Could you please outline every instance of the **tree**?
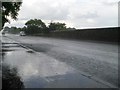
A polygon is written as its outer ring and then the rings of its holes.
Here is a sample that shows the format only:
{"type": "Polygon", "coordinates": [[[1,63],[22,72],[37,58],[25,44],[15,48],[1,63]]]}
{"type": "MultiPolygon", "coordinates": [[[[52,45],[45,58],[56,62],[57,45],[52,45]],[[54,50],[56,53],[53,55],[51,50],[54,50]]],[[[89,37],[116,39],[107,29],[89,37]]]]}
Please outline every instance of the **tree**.
{"type": "Polygon", "coordinates": [[[61,23],[57,22],[58,23],[50,23],[49,28],[49,30],[53,31],[58,30],[66,30],[66,24],[65,23],[61,23]]]}
{"type": "Polygon", "coordinates": [[[32,19],[28,21],[24,24],[28,27],[27,28],[26,33],[29,34],[43,33],[47,30],[47,28],[44,22],[41,21],[43,20],[37,19],[32,19]]]}
{"type": "Polygon", "coordinates": [[[18,12],[20,9],[20,5],[21,7],[22,2],[2,2],[2,8],[1,6],[2,16],[2,27],[3,27],[5,23],[9,22],[11,21],[7,18],[10,17],[15,20],[17,20],[18,12]]]}
{"type": "Polygon", "coordinates": [[[44,22],[41,21],[43,20],[37,19],[32,20],[34,19],[32,19],[28,21],[24,24],[29,27],[30,26],[35,26],[42,29],[42,28],[46,28],[46,26],[44,22]]]}

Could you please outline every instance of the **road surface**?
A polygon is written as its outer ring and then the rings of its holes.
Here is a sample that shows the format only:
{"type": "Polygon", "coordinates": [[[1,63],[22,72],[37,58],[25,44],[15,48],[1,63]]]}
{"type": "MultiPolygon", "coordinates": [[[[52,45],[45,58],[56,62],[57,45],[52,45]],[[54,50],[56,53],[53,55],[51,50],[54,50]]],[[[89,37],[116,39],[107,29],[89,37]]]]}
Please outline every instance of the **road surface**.
{"type": "Polygon", "coordinates": [[[83,41],[67,40],[43,37],[27,36],[11,35],[7,35],[7,38],[9,38],[20,43],[21,44],[37,52],[42,53],[58,61],[65,63],[65,64],[70,66],[84,75],[89,78],[103,82],[110,85],[117,86],[118,84],[118,45],[116,44],[99,42],[91,41],[83,41]]]}

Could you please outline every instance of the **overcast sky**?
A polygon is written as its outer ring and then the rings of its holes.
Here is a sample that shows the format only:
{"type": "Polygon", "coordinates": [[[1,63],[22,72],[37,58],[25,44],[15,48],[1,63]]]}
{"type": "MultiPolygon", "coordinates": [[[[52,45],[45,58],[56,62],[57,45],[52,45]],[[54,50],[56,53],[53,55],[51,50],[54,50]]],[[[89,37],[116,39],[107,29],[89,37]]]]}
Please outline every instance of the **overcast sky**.
{"type": "Polygon", "coordinates": [[[35,19],[35,18],[43,20],[46,24],[47,26],[51,21],[56,22],[62,22],[66,23],[67,27],[84,28],[102,27],[107,27],[118,26],[118,1],[120,0],[23,0],[23,3],[20,11],[19,12],[18,20],[16,21],[11,20],[11,24],[6,24],[6,26],[12,26],[23,27],[26,21],[30,20],[31,19],[35,19]]]}

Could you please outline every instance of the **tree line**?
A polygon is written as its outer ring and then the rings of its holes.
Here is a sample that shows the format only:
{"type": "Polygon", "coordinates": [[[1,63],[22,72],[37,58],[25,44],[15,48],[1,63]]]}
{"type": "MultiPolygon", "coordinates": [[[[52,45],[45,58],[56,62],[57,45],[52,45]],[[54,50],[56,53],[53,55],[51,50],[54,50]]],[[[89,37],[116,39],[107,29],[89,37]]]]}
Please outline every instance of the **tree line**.
{"type": "Polygon", "coordinates": [[[63,31],[73,29],[75,30],[75,28],[67,28],[65,23],[55,22],[50,22],[48,26],[46,26],[46,24],[40,19],[31,19],[26,22],[24,27],[22,28],[13,27],[9,28],[10,27],[5,27],[5,30],[9,32],[10,33],[16,34],[20,32],[20,31],[24,31],[25,33],[29,35],[34,34],[47,34],[51,32],[58,31],[63,31]]]}

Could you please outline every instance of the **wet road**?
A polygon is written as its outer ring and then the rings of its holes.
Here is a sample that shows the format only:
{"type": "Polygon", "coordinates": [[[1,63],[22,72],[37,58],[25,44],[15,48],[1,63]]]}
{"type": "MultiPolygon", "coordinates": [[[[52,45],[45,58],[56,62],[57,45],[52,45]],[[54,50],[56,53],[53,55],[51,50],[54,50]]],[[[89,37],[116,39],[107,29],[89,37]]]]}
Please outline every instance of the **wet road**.
{"type": "MultiPolygon", "coordinates": [[[[80,83],[79,79],[80,73],[79,75],[80,72],[83,76],[91,78],[91,80],[94,80],[99,81],[110,86],[111,85],[117,86],[118,82],[118,46],[115,44],[107,43],[103,43],[88,41],[79,41],[65,40],[49,38],[37,37],[32,37],[28,36],[22,37],[18,36],[8,35],[7,37],[12,39],[22,44],[23,45],[28,47],[34,50],[35,51],[39,52],[38,58],[41,58],[45,60],[45,62],[43,60],[39,59],[35,59],[35,63],[34,60],[33,62],[34,58],[32,60],[32,55],[25,56],[27,55],[23,53],[24,50],[21,50],[21,53],[24,58],[27,57],[31,58],[28,60],[30,61],[26,61],[23,59],[18,60],[11,63],[11,64],[16,65],[23,68],[20,74],[24,74],[24,79],[25,78],[29,77],[25,75],[31,75],[31,73],[33,74],[31,79],[33,82],[27,86],[33,85],[34,81],[38,80],[37,75],[41,74],[41,77],[43,76],[46,77],[53,77],[54,75],[54,80],[50,78],[48,81],[54,81],[59,77],[60,80],[58,81],[65,79],[63,78],[67,78],[67,80],[66,81],[64,80],[64,82],[77,82],[76,87],[79,86],[78,83],[80,83]],[[23,61],[26,65],[21,66],[23,63],[23,61]],[[28,73],[27,70],[29,67],[30,71],[28,73]],[[78,72],[78,74],[74,74],[74,72],[78,72]],[[41,63],[47,63],[45,65],[41,63]],[[36,70],[40,69],[39,72],[36,70]],[[34,66],[34,68],[32,67],[30,66],[34,66]],[[27,67],[22,67],[25,66],[27,67]],[[22,73],[23,72],[24,72],[26,73],[22,73]],[[62,74],[62,79],[61,77],[62,74]],[[76,77],[78,78],[73,78],[76,77]],[[50,68],[49,66],[50,64],[50,68]]],[[[41,84],[44,84],[45,82],[46,81],[42,79],[44,78],[40,78],[39,79],[44,82],[41,84]]],[[[54,82],[49,86],[55,86],[55,84],[56,82],[54,82]]],[[[82,79],[83,82],[87,79],[83,78],[82,77],[83,81],[82,79]]],[[[9,59],[7,59],[9,62],[10,64],[10,56],[9,59]]],[[[17,59],[19,58],[17,57],[13,57],[17,59]]],[[[91,86],[93,85],[88,85],[88,87],[91,86]]],[[[15,54],[12,55],[16,56],[15,54]]],[[[80,87],[84,87],[84,84],[83,86],[80,87]]],[[[57,82],[57,83],[61,83],[59,82],[57,82]]],[[[36,84],[35,87],[37,87],[36,84]]],[[[57,84],[60,85],[62,84],[57,84]]]]}

